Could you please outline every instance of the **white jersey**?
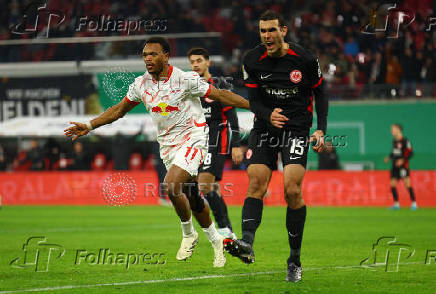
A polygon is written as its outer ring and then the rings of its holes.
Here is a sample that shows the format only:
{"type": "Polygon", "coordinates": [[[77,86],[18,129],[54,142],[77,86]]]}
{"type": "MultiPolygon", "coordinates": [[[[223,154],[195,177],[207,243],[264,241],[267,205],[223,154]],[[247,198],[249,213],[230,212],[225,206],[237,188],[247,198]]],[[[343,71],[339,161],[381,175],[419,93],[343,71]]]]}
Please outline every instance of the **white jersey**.
{"type": "Polygon", "coordinates": [[[136,78],[134,82],[130,85],[125,99],[132,103],[136,104],[143,102],[147,110],[150,114],[158,130],[157,140],[160,144],[161,150],[164,149],[182,145],[193,136],[198,135],[208,135],[206,122],[200,100],[200,96],[208,96],[211,90],[211,86],[195,72],[185,72],[176,67],[169,65],[169,72],[166,81],[155,81],[148,72],[143,75],[136,78]]]}

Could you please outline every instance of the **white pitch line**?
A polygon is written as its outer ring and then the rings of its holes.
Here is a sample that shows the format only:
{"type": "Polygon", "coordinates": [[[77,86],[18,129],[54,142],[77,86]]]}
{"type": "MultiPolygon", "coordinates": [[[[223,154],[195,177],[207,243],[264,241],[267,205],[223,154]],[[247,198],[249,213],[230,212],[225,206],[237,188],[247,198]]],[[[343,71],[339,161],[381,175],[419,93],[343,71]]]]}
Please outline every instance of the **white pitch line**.
{"type": "MultiPolygon", "coordinates": [[[[255,276],[276,274],[286,272],[283,270],[278,271],[268,271],[262,272],[242,273],[223,275],[211,275],[192,277],[180,278],[176,278],[156,280],[132,281],[123,282],[107,283],[94,284],[82,285],[70,285],[60,286],[41,288],[32,288],[28,289],[14,290],[0,291],[0,294],[18,293],[27,292],[52,291],[61,290],[65,290],[83,288],[88,288],[108,286],[121,286],[141,284],[154,284],[168,282],[190,281],[195,280],[213,279],[222,278],[242,277],[247,276],[255,276]]],[[[307,268],[303,268],[303,271],[312,271],[334,269],[351,269],[358,268],[367,269],[359,265],[351,265],[349,266],[337,266],[329,267],[307,268]]],[[[402,264],[423,264],[419,262],[408,262],[406,263],[399,263],[402,264]]],[[[376,267],[383,266],[386,264],[375,264],[376,267]]]]}

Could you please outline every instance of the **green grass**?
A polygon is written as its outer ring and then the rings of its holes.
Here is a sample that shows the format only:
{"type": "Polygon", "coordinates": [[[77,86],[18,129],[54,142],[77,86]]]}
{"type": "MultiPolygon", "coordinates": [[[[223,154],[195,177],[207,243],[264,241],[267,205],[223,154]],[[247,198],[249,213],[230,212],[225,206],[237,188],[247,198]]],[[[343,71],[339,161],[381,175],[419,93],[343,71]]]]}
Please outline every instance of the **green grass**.
{"type": "MultiPolygon", "coordinates": [[[[436,261],[429,265],[424,264],[427,250],[436,250],[436,210],[432,209],[389,211],[384,208],[351,208],[309,207],[305,230],[302,255],[303,269],[303,281],[296,284],[284,283],[286,258],[289,252],[285,224],[285,207],[265,207],[262,223],[256,235],[255,250],[256,262],[249,266],[228,255],[226,268],[216,269],[212,267],[213,251],[204,234],[200,233],[200,241],[191,259],[185,262],[176,262],[175,257],[181,238],[179,222],[172,209],[164,207],[117,207],[11,206],[0,209],[0,292],[47,287],[51,289],[32,292],[49,293],[436,293],[436,261]],[[407,244],[415,249],[415,254],[407,260],[403,253],[398,272],[386,272],[383,266],[364,268],[359,266],[360,262],[371,255],[373,243],[382,236],[396,236],[397,242],[407,244]],[[108,248],[113,253],[164,253],[166,263],[159,265],[132,265],[126,270],[126,264],[110,265],[75,264],[76,252],[80,249],[98,253],[99,248],[108,248]],[[16,268],[8,265],[13,259],[24,255],[22,248],[27,238],[44,235],[47,239],[47,243],[58,244],[65,248],[65,255],[59,259],[51,258],[47,272],[35,272],[35,266],[16,268]],[[80,285],[111,284],[104,286],[74,287],[80,285]],[[52,289],[60,286],[75,286],[70,289],[52,289]]],[[[240,236],[241,207],[229,207],[229,211],[236,233],[240,236]]]]}

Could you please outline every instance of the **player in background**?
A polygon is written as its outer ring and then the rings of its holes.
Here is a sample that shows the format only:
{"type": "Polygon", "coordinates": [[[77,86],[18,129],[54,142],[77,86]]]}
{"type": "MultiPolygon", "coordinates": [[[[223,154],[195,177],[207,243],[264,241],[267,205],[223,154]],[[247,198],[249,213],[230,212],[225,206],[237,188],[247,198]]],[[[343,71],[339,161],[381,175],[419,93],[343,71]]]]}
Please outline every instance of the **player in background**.
{"type": "MultiPolygon", "coordinates": [[[[239,126],[236,112],[233,107],[224,105],[218,101],[212,100],[206,97],[201,97],[201,101],[207,123],[209,127],[209,149],[204,161],[199,170],[198,181],[201,191],[205,197],[209,204],[219,228],[218,231],[223,237],[236,239],[230,220],[229,220],[227,207],[222,197],[219,193],[219,182],[222,178],[225,160],[231,148],[232,158],[235,164],[239,164],[243,161],[244,153],[240,147],[239,126]]],[[[211,84],[215,84],[209,71],[210,64],[209,53],[205,48],[191,48],[188,53],[188,57],[191,65],[191,69],[196,72],[206,81],[211,84]]]]}
{"type": "Polygon", "coordinates": [[[170,47],[168,41],[161,37],[153,37],[148,39],[142,53],[142,57],[146,65],[147,72],[135,79],[123,100],[100,115],[87,123],[71,122],[75,126],[65,129],[65,135],[75,140],[79,137],[85,135],[91,130],[113,122],[122,117],[137,105],[143,102],[158,130],[157,140],[160,145],[160,155],[167,169],[164,185],[165,192],[169,197],[180,219],[183,235],[182,243],[176,256],[177,260],[184,260],[191,256],[198,241],[198,234],[194,228],[191,215],[191,211],[203,229],[214,250],[214,267],[223,267],[226,261],[223,249],[223,238],[217,231],[210,217],[209,208],[200,195],[196,179],[199,167],[207,151],[208,128],[204,116],[199,97],[205,96],[232,106],[245,108],[249,107],[248,101],[241,97],[229,91],[218,89],[207,83],[195,72],[185,72],[169,64],[170,47]]]}
{"type": "Polygon", "coordinates": [[[249,148],[247,152],[249,185],[242,211],[242,240],[225,239],[225,249],[231,254],[238,257],[247,264],[254,262],[254,252],[252,248],[256,231],[262,220],[263,202],[273,170],[277,168],[278,153],[281,153],[283,164],[284,195],[287,203],[286,224],[290,253],[287,263],[287,273],[286,280],[294,282],[301,280],[302,270],[300,259],[301,247],[306,214],[306,206],[302,196],[302,183],[305,172],[309,142],[318,142],[313,148],[316,152],[322,152],[327,124],[328,100],[324,95],[322,74],[316,56],[295,43],[288,43],[284,41],[287,31],[287,27],[281,15],[272,11],[266,11],[260,16],[259,27],[262,44],[247,52],[243,60],[243,70],[245,83],[249,91],[250,108],[255,114],[254,125],[249,137],[249,148]],[[315,100],[317,116],[317,130],[309,137],[309,131],[312,124],[313,112],[313,99],[315,100]]]}
{"type": "Polygon", "coordinates": [[[406,187],[409,191],[410,198],[412,202],[411,205],[411,210],[415,210],[418,208],[417,206],[413,188],[410,181],[410,176],[409,161],[413,154],[412,146],[409,140],[403,137],[402,130],[402,126],[399,124],[392,124],[391,127],[391,133],[393,137],[392,151],[385,159],[385,164],[392,160],[392,164],[390,180],[391,190],[393,196],[394,202],[392,209],[396,210],[400,209],[400,205],[398,199],[397,185],[399,180],[402,179],[406,187]]]}

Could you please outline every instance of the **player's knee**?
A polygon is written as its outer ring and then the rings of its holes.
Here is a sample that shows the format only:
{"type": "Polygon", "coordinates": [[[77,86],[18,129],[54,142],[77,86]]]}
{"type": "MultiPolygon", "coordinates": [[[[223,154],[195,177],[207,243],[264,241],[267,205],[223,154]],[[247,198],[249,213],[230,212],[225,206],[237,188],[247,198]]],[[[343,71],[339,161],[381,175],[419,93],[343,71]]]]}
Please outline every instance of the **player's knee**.
{"type": "Polygon", "coordinates": [[[249,183],[248,194],[257,198],[263,198],[263,197],[267,191],[268,183],[268,182],[260,177],[251,177],[249,183]]]}
{"type": "Polygon", "coordinates": [[[199,189],[202,194],[205,195],[209,194],[210,192],[214,190],[213,183],[199,183],[199,189]]]}
{"type": "Polygon", "coordinates": [[[294,184],[290,184],[285,187],[285,198],[289,204],[299,200],[301,197],[301,185],[294,184]]]}

